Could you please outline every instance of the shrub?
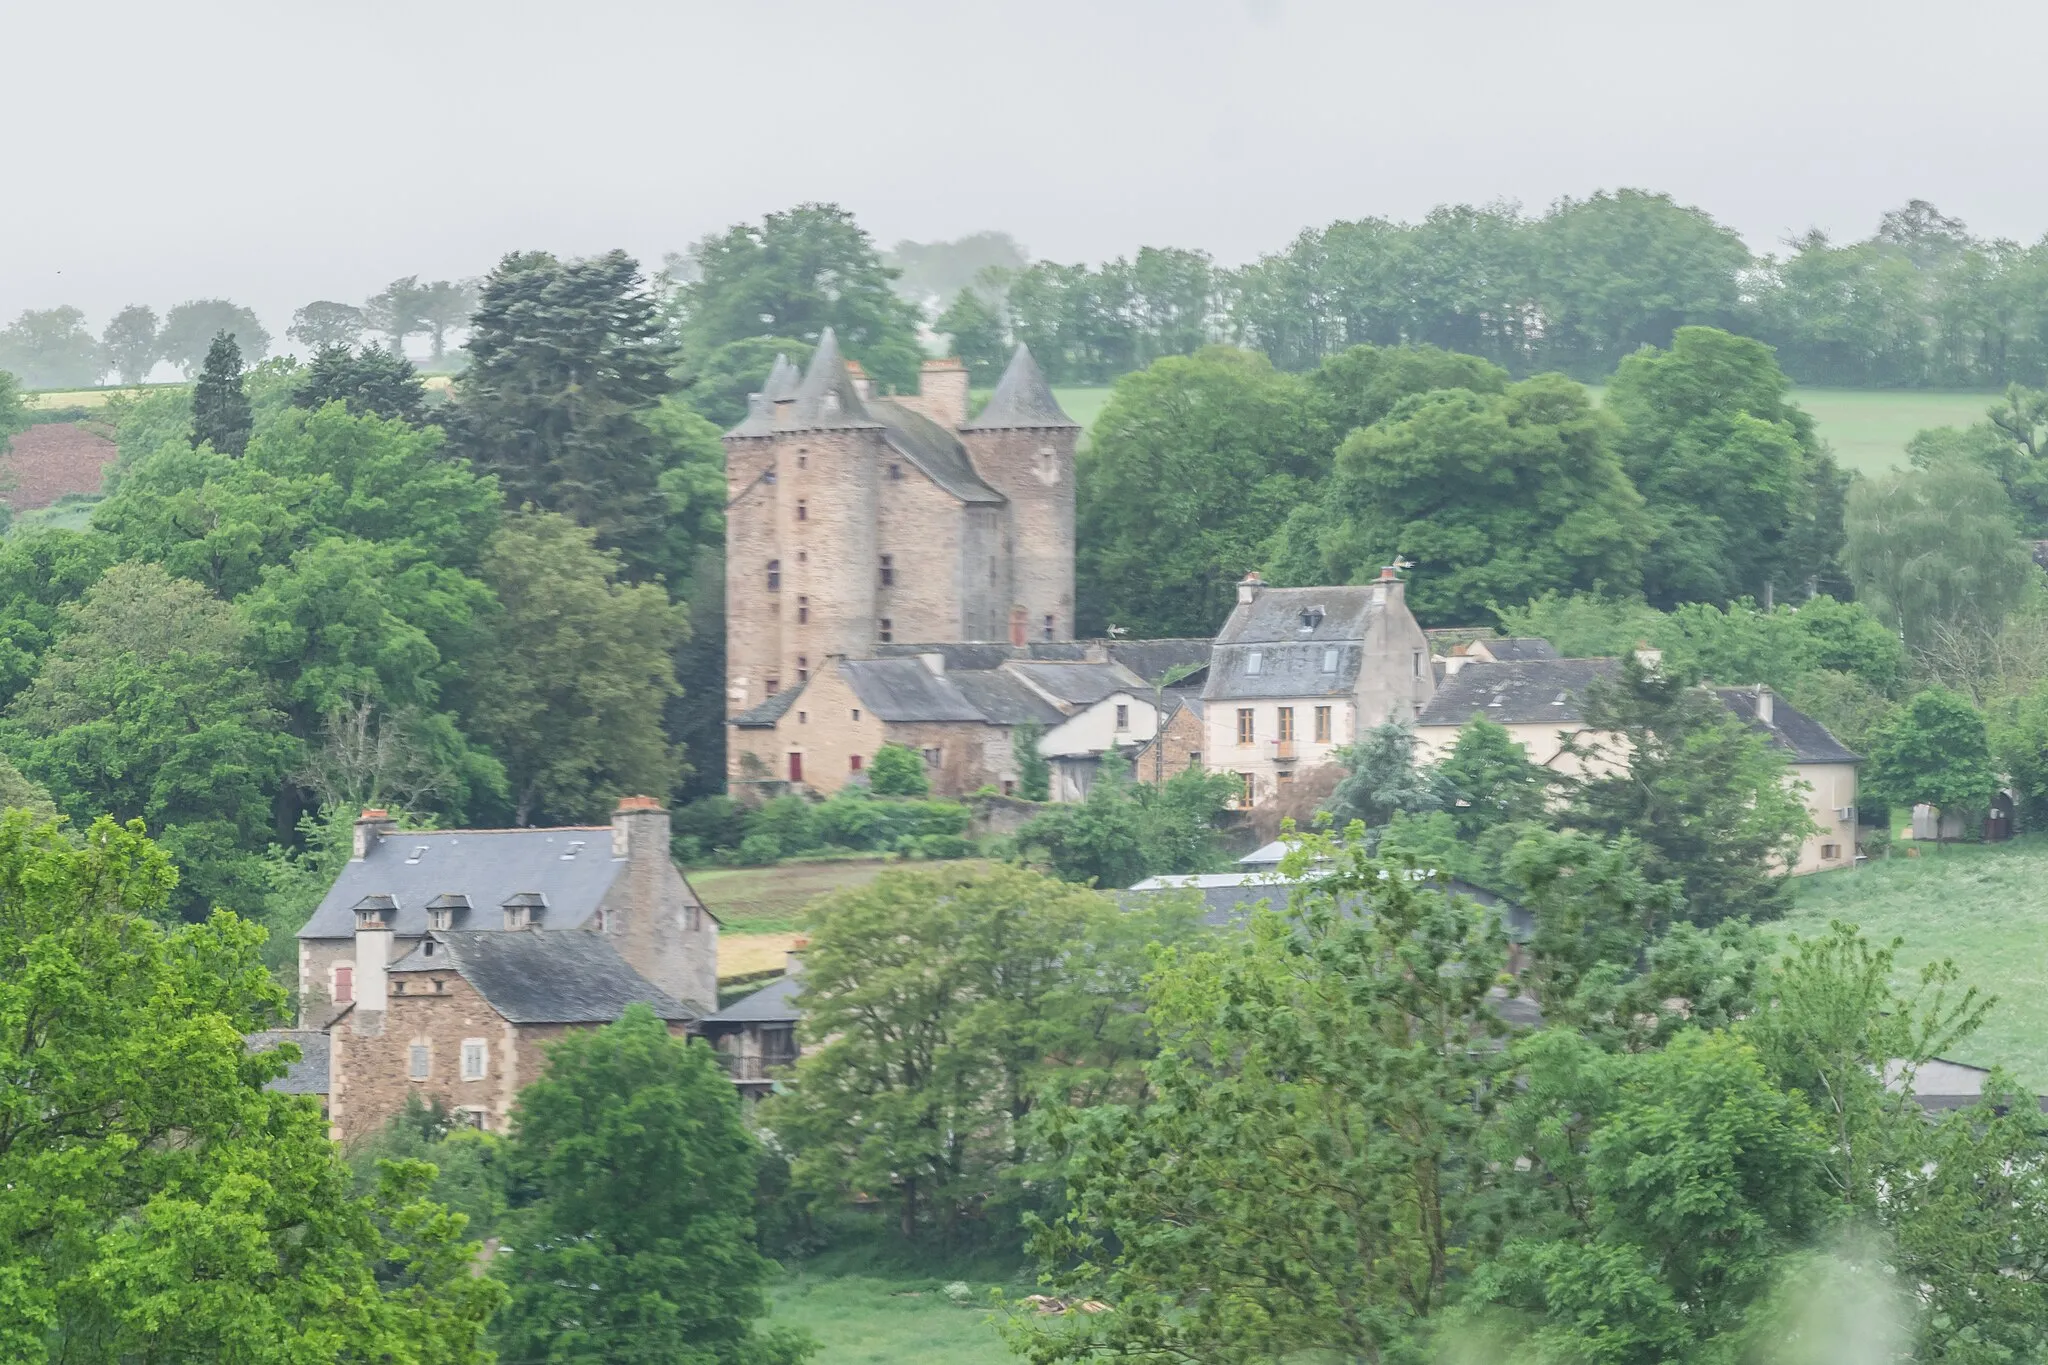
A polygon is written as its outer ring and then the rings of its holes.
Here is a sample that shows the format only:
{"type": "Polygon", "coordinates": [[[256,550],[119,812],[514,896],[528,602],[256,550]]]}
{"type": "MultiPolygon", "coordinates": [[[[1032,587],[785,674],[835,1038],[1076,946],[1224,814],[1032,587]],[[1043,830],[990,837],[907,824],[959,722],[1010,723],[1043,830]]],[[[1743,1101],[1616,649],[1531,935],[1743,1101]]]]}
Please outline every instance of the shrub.
{"type": "Polygon", "coordinates": [[[907,837],[901,842],[900,851],[912,857],[934,860],[947,860],[971,857],[975,851],[973,843],[964,837],[947,834],[929,834],[907,837]]]}
{"type": "Polygon", "coordinates": [[[783,856],[804,852],[816,847],[824,841],[816,806],[801,796],[787,795],[769,800],[753,813],[746,824],[747,836],[768,835],[774,838],[783,856]]]}
{"type": "Polygon", "coordinates": [[[870,788],[877,795],[922,797],[929,793],[930,785],[922,756],[915,750],[903,745],[890,743],[880,746],[869,768],[870,788]]]}
{"type": "Polygon", "coordinates": [[[779,861],[783,855],[782,847],[774,835],[765,833],[755,833],[747,836],[742,842],[738,851],[738,860],[744,865],[766,865],[779,861]]]}
{"type": "MultiPolygon", "coordinates": [[[[672,818],[672,834],[678,844],[687,839],[695,839],[698,857],[711,850],[737,848],[746,835],[749,813],[740,802],[727,795],[709,795],[692,802],[675,812],[672,818]]],[[[675,856],[685,858],[680,849],[675,856]]]]}

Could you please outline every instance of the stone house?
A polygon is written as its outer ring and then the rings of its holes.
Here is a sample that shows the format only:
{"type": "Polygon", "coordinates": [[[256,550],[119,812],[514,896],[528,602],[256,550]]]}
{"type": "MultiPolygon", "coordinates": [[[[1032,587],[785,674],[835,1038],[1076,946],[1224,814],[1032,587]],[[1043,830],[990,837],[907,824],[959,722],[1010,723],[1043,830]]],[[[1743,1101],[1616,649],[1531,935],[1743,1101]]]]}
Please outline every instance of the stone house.
{"type": "Polygon", "coordinates": [[[1373,584],[1273,589],[1252,573],[1238,585],[1238,603],[1216,638],[1201,698],[1206,742],[1201,748],[1206,766],[1238,774],[1243,788],[1241,808],[1263,803],[1287,787],[1298,773],[1330,761],[1334,750],[1389,719],[1413,721],[1436,690],[1429,641],[1405,604],[1405,585],[1390,567],[1373,584]]]}
{"type": "Polygon", "coordinates": [[[408,1093],[444,1102],[482,1126],[503,1125],[518,1087],[539,1073],[542,1046],[569,1029],[610,1022],[628,1003],[645,1002],[678,1030],[716,1008],[717,924],[671,860],[669,813],[650,797],[623,798],[610,825],[538,829],[401,832],[383,811],[366,811],[356,825],[352,856],[298,936],[301,1028],[325,1035],[330,1120],[338,1137],[353,1140],[377,1129],[404,1106],[408,1093]]]}
{"type": "MultiPolygon", "coordinates": [[[[1569,777],[1611,770],[1621,759],[1611,751],[1593,757],[1567,751],[1567,743],[1587,731],[1582,708],[1585,691],[1594,681],[1619,677],[1620,660],[1544,658],[1538,655],[1511,662],[1466,661],[1446,677],[1416,723],[1418,762],[1439,762],[1455,745],[1460,728],[1479,715],[1505,727],[1532,762],[1569,777]]],[[[1787,759],[1787,781],[1800,790],[1809,815],[1819,830],[1804,841],[1791,872],[1795,874],[1852,866],[1856,857],[1857,775],[1860,760],[1820,724],[1762,686],[1711,688],[1722,705],[1765,737],[1787,759]]]]}
{"type": "MultiPolygon", "coordinates": [[[[970,421],[967,373],[957,360],[926,361],[917,394],[882,396],[849,365],[828,328],[803,375],[779,359],[743,421],[725,435],[727,475],[727,716],[754,714],[768,699],[806,684],[828,659],[869,659],[885,644],[909,641],[1056,643],[1073,639],[1074,452],[1081,428],[1061,410],[1027,349],[1019,347],[986,406],[970,421]]],[[[742,750],[735,751],[729,776],[743,780],[742,750]]]]}
{"type": "Polygon", "coordinates": [[[779,1076],[798,1059],[800,1051],[797,1029],[803,1015],[795,1002],[801,988],[799,955],[792,951],[784,975],[698,1022],[697,1031],[724,1054],[730,1071],[743,1096],[756,1097],[771,1093],[779,1076]]]}
{"type": "Polygon", "coordinates": [[[1198,691],[1166,694],[1167,712],[1156,739],[1140,746],[1133,755],[1133,772],[1137,781],[1162,784],[1190,768],[1200,769],[1205,767],[1203,749],[1207,742],[1204,704],[1198,691]]]}

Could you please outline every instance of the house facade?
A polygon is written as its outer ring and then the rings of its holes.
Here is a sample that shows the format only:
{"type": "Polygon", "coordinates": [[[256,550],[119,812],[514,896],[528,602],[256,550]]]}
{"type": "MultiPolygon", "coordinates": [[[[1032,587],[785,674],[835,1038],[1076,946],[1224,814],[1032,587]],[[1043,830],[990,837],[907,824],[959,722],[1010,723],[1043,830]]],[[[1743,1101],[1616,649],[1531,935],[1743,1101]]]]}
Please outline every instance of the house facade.
{"type": "Polygon", "coordinates": [[[1367,585],[1301,588],[1269,588],[1253,573],[1238,585],[1238,603],[1215,640],[1200,700],[1206,739],[1200,750],[1204,766],[1237,774],[1243,789],[1241,806],[1259,805],[1280,793],[1301,772],[1332,760],[1335,749],[1353,742],[1365,730],[1391,720],[1414,721],[1436,692],[1429,642],[1405,603],[1405,584],[1389,568],[1367,585]]]}

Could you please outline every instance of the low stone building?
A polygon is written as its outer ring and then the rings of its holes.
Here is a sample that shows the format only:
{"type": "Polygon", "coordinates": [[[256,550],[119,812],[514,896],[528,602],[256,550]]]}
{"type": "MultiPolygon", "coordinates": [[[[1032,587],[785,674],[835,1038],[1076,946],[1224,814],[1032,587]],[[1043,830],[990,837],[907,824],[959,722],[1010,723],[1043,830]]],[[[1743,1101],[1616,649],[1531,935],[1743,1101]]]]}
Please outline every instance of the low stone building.
{"type": "Polygon", "coordinates": [[[1206,733],[1203,761],[1211,768],[1237,773],[1242,786],[1241,808],[1261,804],[1281,793],[1298,773],[1330,761],[1334,750],[1389,719],[1414,720],[1436,690],[1429,641],[1405,604],[1405,585],[1390,567],[1367,585],[1291,588],[1268,588],[1254,572],[1238,585],[1238,603],[1215,640],[1201,700],[1206,733]]]}
{"type": "Polygon", "coordinates": [[[1148,783],[1162,784],[1190,768],[1204,769],[1204,747],[1207,742],[1204,704],[1198,692],[1168,693],[1166,717],[1155,739],[1140,746],[1133,755],[1133,770],[1136,780],[1148,783]]]}
{"type": "Polygon", "coordinates": [[[329,1116],[337,1138],[353,1141],[379,1129],[413,1095],[440,1102],[486,1128],[505,1124],[517,1089],[540,1072],[543,1046],[569,1029],[609,1023],[630,1003],[645,1003],[679,1031],[716,1008],[717,924],[671,861],[669,813],[650,797],[627,797],[607,827],[401,832],[383,811],[366,811],[356,825],[353,855],[300,933],[301,1028],[325,1037],[329,1116]]]}

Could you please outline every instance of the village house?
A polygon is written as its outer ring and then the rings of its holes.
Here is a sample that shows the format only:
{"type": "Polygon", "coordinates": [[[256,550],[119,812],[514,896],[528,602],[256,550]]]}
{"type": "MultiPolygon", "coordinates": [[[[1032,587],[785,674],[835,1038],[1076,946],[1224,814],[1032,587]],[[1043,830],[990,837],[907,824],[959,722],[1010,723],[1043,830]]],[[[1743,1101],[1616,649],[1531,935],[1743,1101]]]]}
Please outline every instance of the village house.
{"type": "Polygon", "coordinates": [[[1281,793],[1300,772],[1331,761],[1336,748],[1353,743],[1361,732],[1390,720],[1413,721],[1432,698],[1436,684],[1428,640],[1405,604],[1405,585],[1390,567],[1369,585],[1268,588],[1254,572],[1238,584],[1238,603],[1216,638],[1200,701],[1206,741],[1200,749],[1203,765],[1238,775],[1241,808],[1260,804],[1281,793]]]}
{"type": "Polygon", "coordinates": [[[415,1095],[485,1129],[505,1126],[518,1089],[541,1072],[545,1045],[572,1029],[611,1023],[629,1004],[646,1004],[679,1034],[717,1008],[717,924],[669,857],[670,815],[651,797],[627,797],[609,825],[539,829],[402,832],[384,811],[367,810],[356,824],[351,858],[299,934],[300,1030],[279,1038],[301,1043],[302,1065],[283,1081],[302,1092],[325,1094],[334,1136],[352,1142],[378,1130],[415,1095]],[[324,1047],[308,1047],[307,1034],[324,1039],[324,1047]]]}
{"type": "MultiPolygon", "coordinates": [[[[1455,745],[1461,728],[1477,716],[1503,726],[1532,762],[1565,776],[1600,775],[1622,761],[1611,742],[1602,746],[1586,735],[1582,698],[1592,682],[1621,676],[1618,659],[1559,659],[1544,641],[1539,648],[1504,647],[1505,661],[1494,662],[1496,641],[1445,662],[1452,665],[1416,724],[1417,762],[1440,762],[1455,745]]],[[[1804,840],[1791,872],[1796,874],[1852,866],[1856,855],[1858,756],[1841,744],[1826,728],[1762,686],[1711,688],[1722,705],[1765,737],[1788,761],[1787,781],[1798,787],[1818,832],[1804,840]]]]}

